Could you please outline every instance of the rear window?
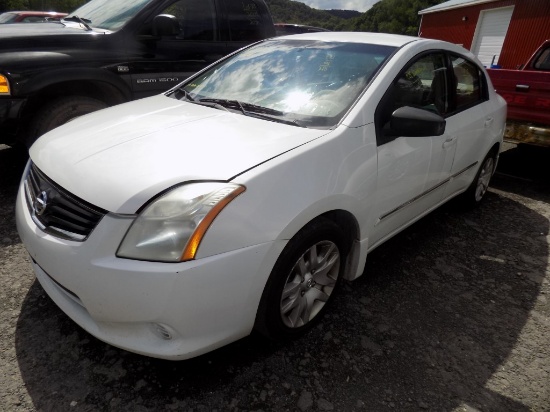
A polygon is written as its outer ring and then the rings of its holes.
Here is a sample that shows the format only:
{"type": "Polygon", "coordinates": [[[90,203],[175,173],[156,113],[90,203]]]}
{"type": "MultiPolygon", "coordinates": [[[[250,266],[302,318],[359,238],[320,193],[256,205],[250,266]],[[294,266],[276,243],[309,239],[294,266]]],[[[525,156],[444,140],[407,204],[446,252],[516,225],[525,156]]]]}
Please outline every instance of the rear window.
{"type": "Polygon", "coordinates": [[[470,107],[480,102],[485,100],[483,75],[480,69],[475,64],[464,59],[458,56],[451,56],[451,60],[454,74],[456,81],[456,110],[459,111],[470,107]]]}

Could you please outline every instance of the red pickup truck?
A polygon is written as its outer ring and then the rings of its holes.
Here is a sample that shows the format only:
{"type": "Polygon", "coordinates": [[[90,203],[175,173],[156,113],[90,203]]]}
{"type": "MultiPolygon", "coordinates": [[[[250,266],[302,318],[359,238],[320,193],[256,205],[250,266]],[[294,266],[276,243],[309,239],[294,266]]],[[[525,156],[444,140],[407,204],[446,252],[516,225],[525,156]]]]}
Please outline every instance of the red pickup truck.
{"type": "Polygon", "coordinates": [[[523,67],[517,70],[491,69],[487,70],[496,90],[508,102],[508,110],[505,139],[517,143],[525,143],[550,147],[550,40],[546,40],[523,67]]]}

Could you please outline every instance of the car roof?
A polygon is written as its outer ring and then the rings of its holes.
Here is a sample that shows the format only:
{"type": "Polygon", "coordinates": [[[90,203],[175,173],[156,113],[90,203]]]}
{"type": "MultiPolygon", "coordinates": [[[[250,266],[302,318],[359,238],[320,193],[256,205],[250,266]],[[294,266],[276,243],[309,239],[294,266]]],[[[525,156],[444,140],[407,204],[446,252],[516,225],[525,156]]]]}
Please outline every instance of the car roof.
{"type": "Polygon", "coordinates": [[[400,47],[411,42],[418,41],[427,41],[427,40],[416,37],[400,35],[379,33],[355,32],[316,32],[310,33],[298,34],[290,36],[282,36],[278,39],[294,39],[309,40],[330,41],[341,42],[364,43],[400,47]]]}
{"type": "Polygon", "coordinates": [[[23,16],[52,16],[63,15],[67,15],[67,13],[56,12],[50,11],[10,11],[5,13],[20,15],[23,16]]]}

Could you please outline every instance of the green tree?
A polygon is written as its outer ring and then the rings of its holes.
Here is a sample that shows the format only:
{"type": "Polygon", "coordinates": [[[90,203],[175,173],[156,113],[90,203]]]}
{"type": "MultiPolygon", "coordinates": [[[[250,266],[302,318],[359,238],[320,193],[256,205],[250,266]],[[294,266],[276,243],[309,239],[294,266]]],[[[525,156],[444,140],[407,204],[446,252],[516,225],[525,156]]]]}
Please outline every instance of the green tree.
{"type": "Polygon", "coordinates": [[[28,10],[29,8],[29,1],[27,0],[0,0],[0,12],[11,10],[28,10]]]}
{"type": "Polygon", "coordinates": [[[301,24],[325,28],[331,30],[338,30],[346,20],[344,18],[336,16],[327,11],[314,9],[298,1],[282,0],[266,0],[272,14],[274,22],[279,23],[286,23],[301,24]]]}
{"type": "Polygon", "coordinates": [[[349,22],[348,29],[355,31],[381,32],[386,33],[412,35],[417,35],[420,21],[418,11],[441,3],[446,0],[382,0],[377,3],[369,10],[361,16],[349,22]]]}

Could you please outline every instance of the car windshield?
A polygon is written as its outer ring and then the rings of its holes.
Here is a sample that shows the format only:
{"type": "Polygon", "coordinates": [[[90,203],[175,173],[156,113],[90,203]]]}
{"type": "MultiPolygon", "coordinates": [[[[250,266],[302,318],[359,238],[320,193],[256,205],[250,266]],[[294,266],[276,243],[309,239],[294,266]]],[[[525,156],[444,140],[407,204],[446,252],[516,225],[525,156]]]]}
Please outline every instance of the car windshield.
{"type": "Polygon", "coordinates": [[[63,19],[68,20],[75,19],[75,16],[81,19],[92,27],[114,31],[120,28],[133,17],[147,4],[152,0],[135,0],[130,2],[127,0],[92,0],[74,11],[68,16],[63,19]]]}
{"type": "Polygon", "coordinates": [[[16,14],[7,12],[9,13],[4,13],[0,14],[0,24],[13,22],[14,21],[16,20],[17,16],[16,14]]]}
{"type": "Polygon", "coordinates": [[[174,91],[172,96],[198,103],[220,106],[240,111],[244,114],[257,113],[276,115],[278,120],[295,123],[300,126],[318,128],[330,128],[337,124],[365,89],[378,70],[395,49],[394,47],[360,43],[330,42],[307,40],[272,39],[247,49],[214,66],[174,91]]]}

